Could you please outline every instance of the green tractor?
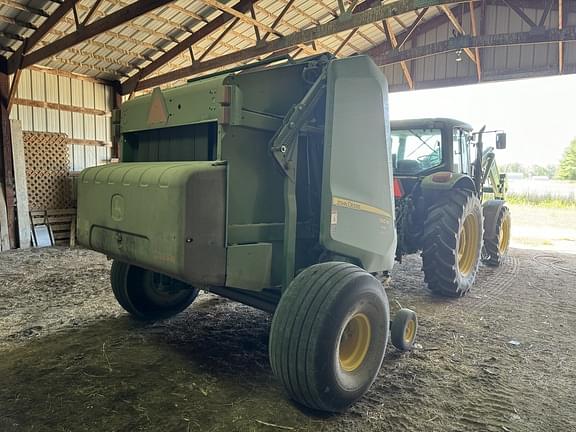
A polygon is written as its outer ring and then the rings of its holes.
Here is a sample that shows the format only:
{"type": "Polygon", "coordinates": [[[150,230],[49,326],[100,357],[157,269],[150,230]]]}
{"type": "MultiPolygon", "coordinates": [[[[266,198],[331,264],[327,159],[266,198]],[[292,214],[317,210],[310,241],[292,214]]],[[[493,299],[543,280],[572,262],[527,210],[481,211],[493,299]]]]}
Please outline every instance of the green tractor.
{"type": "Polygon", "coordinates": [[[274,313],[270,332],[269,353],[272,370],[294,400],[317,410],[342,411],[365,393],[377,375],[389,340],[400,349],[411,349],[418,325],[413,311],[402,309],[391,324],[389,305],[383,285],[372,275],[393,268],[397,240],[394,219],[394,197],[386,78],[366,55],[343,59],[319,56],[299,61],[276,58],[199,79],[185,85],[134,98],[123,105],[118,125],[121,135],[121,163],[86,169],[79,178],[77,235],[81,245],[112,257],[111,287],[121,307],[140,320],[169,318],[190,306],[200,289],[274,313]]]}
{"type": "MultiPolygon", "coordinates": [[[[492,266],[500,266],[509,248],[511,223],[510,212],[504,201],[507,190],[506,176],[498,171],[493,147],[484,148],[483,137],[487,133],[484,129],[475,133],[470,125],[456,120],[439,118],[395,121],[391,122],[396,222],[398,235],[397,260],[401,260],[404,255],[421,251],[425,280],[428,287],[436,294],[454,297],[463,296],[469,291],[475,279],[480,261],[492,266]],[[483,200],[484,193],[491,193],[495,199],[483,200]]],[[[495,131],[496,149],[504,149],[506,145],[506,134],[495,131]]]]}

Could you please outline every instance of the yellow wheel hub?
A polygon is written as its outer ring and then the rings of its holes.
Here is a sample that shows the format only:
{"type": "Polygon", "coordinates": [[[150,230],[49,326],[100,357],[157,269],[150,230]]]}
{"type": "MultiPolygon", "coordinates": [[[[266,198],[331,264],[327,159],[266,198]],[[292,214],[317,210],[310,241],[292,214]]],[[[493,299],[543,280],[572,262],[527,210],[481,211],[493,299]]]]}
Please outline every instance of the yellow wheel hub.
{"type": "Polygon", "coordinates": [[[415,336],[416,329],[416,325],[415,321],[411,319],[406,325],[406,327],[404,333],[404,340],[406,344],[410,345],[412,342],[415,336]]]}
{"type": "Polygon", "coordinates": [[[354,371],[360,367],[364,360],[369,349],[371,337],[371,325],[367,316],[362,313],[357,313],[350,318],[345,327],[340,340],[339,349],[339,359],[342,369],[348,372],[354,371]]]}
{"type": "Polygon", "coordinates": [[[471,273],[476,263],[478,256],[477,246],[479,241],[480,235],[478,228],[478,222],[476,217],[474,214],[470,214],[465,219],[459,234],[457,250],[458,248],[458,267],[461,273],[465,276],[471,273]]]}
{"type": "Polygon", "coordinates": [[[510,241],[510,236],[511,220],[509,214],[507,214],[502,221],[500,228],[499,237],[498,250],[501,255],[505,254],[508,249],[510,241]]]}

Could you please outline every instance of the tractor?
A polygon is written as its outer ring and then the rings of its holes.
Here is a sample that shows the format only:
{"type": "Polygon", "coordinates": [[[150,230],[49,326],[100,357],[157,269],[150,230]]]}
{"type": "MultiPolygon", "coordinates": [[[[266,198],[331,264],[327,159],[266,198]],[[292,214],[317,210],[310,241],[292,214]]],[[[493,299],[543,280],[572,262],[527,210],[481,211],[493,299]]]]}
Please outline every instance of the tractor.
{"type": "Polygon", "coordinates": [[[115,124],[121,135],[121,163],[85,169],[78,180],[78,243],[112,258],[111,288],[119,304],[137,319],[153,320],[171,317],[189,307],[201,289],[273,313],[269,342],[269,356],[273,372],[293,399],[316,410],[342,411],[366,392],[378,374],[389,339],[399,349],[410,349],[417,334],[416,313],[404,308],[391,320],[388,300],[383,285],[373,274],[392,270],[397,242],[386,78],[367,55],[340,59],[323,55],[296,61],[278,57],[193,80],[180,87],[155,91],[125,102],[115,124]]]}
{"type": "MultiPolygon", "coordinates": [[[[435,294],[452,297],[464,296],[471,289],[481,261],[490,266],[499,266],[508,252],[510,240],[511,216],[505,201],[507,182],[505,174],[500,174],[495,161],[494,147],[484,147],[483,138],[488,132],[483,128],[478,132],[473,132],[472,126],[457,120],[440,118],[391,121],[391,126],[395,205],[398,240],[396,258],[399,262],[404,255],[421,251],[424,275],[428,288],[435,294]],[[484,200],[484,193],[493,195],[493,199],[484,200]]],[[[495,134],[496,149],[506,148],[506,134],[500,131],[490,131],[495,134]]]]}

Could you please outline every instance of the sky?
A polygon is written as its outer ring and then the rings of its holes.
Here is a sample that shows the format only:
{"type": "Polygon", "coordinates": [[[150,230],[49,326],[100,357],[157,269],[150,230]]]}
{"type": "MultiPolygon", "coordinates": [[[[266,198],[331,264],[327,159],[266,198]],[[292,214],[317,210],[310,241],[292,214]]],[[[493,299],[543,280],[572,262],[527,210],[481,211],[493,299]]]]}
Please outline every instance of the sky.
{"type": "Polygon", "coordinates": [[[498,151],[496,156],[499,163],[517,162],[528,165],[541,165],[558,164],[565,149],[576,136],[576,75],[554,76],[556,77],[537,78],[436,89],[389,93],[390,119],[395,120],[400,119],[430,117],[450,117],[469,123],[477,130],[486,125],[488,130],[503,129],[507,134],[507,149],[498,151]]]}

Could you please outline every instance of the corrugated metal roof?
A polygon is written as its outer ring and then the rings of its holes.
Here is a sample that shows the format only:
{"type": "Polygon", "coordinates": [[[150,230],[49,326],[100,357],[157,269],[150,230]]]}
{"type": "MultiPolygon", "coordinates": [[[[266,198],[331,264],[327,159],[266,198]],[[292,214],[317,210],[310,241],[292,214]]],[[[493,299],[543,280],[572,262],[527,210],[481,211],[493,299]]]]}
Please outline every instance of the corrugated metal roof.
{"type": "MultiPolygon", "coordinates": [[[[130,76],[182,40],[222,13],[200,0],[178,0],[62,52],[40,63],[48,67],[108,80],[122,79],[130,76]]],[[[46,1],[0,0],[0,49],[7,58],[21,45],[24,38],[29,37],[45,18],[58,7],[59,2],[55,0],[46,1]]],[[[274,29],[285,35],[334,19],[339,14],[338,0],[297,0],[274,29]]],[[[239,21],[209,53],[205,55],[204,60],[252,46],[257,42],[253,24],[239,21]]],[[[366,50],[383,42],[385,38],[382,24],[377,23],[359,28],[340,51],[338,55],[345,56],[366,50]]],[[[256,19],[261,25],[260,32],[263,36],[290,0],[260,0],[254,6],[256,19]]],[[[349,33],[345,32],[319,40],[299,51],[299,56],[306,56],[315,52],[334,51],[339,48],[349,33]]],[[[40,47],[76,30],[76,24],[71,11],[50,31],[38,45],[40,47]]],[[[139,2],[124,0],[103,0],[93,16],[91,22],[122,8],[139,2]]],[[[190,52],[186,51],[155,72],[159,74],[188,65],[191,61],[190,52]]],[[[202,56],[224,29],[226,25],[193,46],[195,58],[202,56]]],[[[397,33],[414,20],[416,13],[410,12],[390,22],[392,31],[397,33]]],[[[80,20],[87,14],[95,0],[78,0],[77,7],[80,20]]],[[[424,16],[424,21],[439,13],[432,7],[424,16]]],[[[343,3],[348,6],[354,1],[348,0],[343,3]]],[[[221,2],[231,6],[237,2],[221,2]]],[[[279,37],[271,34],[269,40],[279,37]]],[[[382,3],[388,3],[393,0],[386,0],[382,3]]]]}

